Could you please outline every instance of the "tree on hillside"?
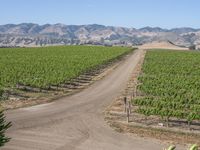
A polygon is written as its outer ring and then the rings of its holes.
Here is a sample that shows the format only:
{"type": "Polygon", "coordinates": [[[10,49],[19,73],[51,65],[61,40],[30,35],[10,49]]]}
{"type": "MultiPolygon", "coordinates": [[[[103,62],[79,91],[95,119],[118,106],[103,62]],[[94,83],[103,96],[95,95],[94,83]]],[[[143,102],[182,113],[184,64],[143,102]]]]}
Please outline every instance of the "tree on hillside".
{"type": "Polygon", "coordinates": [[[3,114],[3,110],[0,110],[0,147],[4,146],[5,144],[5,143],[9,142],[10,138],[8,138],[5,134],[6,130],[10,127],[11,127],[11,122],[6,122],[4,112],[3,114]]]}
{"type": "Polygon", "coordinates": [[[191,45],[189,48],[189,50],[195,50],[196,48],[196,46],[195,45],[191,45]]]}

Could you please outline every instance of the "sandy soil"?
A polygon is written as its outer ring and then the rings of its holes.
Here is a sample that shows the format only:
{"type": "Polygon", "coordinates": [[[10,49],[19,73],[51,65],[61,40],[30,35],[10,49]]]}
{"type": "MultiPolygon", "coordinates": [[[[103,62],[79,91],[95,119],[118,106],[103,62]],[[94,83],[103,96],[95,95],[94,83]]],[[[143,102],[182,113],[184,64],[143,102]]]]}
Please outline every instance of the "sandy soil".
{"type": "MultiPolygon", "coordinates": [[[[120,95],[126,87],[126,85],[129,79],[141,57],[143,52],[138,50],[133,53],[111,73],[102,79],[94,83],[94,84],[80,92],[70,96],[62,98],[56,101],[46,104],[6,111],[7,119],[12,121],[13,125],[7,133],[13,139],[1,150],[115,150],[128,150],[132,149],[139,150],[160,150],[168,145],[167,143],[149,138],[138,137],[137,135],[131,134],[122,134],[114,131],[104,120],[104,114],[103,112],[107,106],[111,104],[114,99],[120,95]]],[[[180,145],[179,150],[186,149],[181,146],[180,145]]]]}

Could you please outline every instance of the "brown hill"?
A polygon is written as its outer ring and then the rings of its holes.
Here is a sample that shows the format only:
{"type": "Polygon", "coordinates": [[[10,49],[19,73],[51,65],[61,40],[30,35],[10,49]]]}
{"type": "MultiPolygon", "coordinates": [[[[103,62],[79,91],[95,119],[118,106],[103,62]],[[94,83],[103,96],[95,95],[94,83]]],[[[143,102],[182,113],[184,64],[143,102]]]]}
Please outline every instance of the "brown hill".
{"type": "Polygon", "coordinates": [[[141,49],[166,49],[181,50],[188,50],[188,48],[181,47],[177,46],[170,42],[166,41],[163,41],[159,42],[155,42],[147,43],[141,46],[138,47],[141,49]]]}

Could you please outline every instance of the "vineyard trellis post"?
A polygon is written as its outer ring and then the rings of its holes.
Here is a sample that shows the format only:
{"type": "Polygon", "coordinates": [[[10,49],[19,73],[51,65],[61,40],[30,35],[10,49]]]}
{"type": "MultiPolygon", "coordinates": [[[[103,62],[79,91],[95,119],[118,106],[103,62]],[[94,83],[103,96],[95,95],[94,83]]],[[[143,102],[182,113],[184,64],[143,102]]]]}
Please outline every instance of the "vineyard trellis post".
{"type": "Polygon", "coordinates": [[[124,111],[126,114],[127,110],[127,97],[124,97],[124,111]]]}
{"type": "Polygon", "coordinates": [[[127,109],[127,123],[131,122],[130,121],[130,117],[129,119],[130,115],[129,106],[127,109]]]}
{"type": "Polygon", "coordinates": [[[131,114],[131,101],[128,101],[128,104],[129,114],[131,114]]]}

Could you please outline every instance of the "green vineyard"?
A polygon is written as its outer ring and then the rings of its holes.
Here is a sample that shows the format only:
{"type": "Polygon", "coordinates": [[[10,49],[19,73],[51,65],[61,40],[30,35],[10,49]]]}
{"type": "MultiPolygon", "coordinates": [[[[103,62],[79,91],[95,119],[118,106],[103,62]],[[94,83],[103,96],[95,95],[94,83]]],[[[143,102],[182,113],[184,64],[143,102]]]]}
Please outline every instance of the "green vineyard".
{"type": "Polygon", "coordinates": [[[32,87],[43,88],[47,88],[51,85],[58,85],[69,80],[78,76],[82,73],[97,67],[100,65],[112,60],[130,51],[130,48],[116,47],[111,47],[89,46],[62,46],[58,47],[53,47],[31,48],[4,48],[0,49],[0,98],[5,90],[6,89],[13,88],[17,88],[17,85],[26,85],[32,87]]]}
{"type": "Polygon", "coordinates": [[[171,117],[179,119],[183,119],[190,123],[195,120],[200,120],[200,53],[198,52],[177,51],[163,50],[152,50],[147,52],[142,69],[143,70],[138,78],[139,82],[137,90],[140,91],[140,96],[137,97],[132,101],[134,105],[138,106],[136,111],[146,116],[155,115],[160,117],[168,122],[171,117]]]}

